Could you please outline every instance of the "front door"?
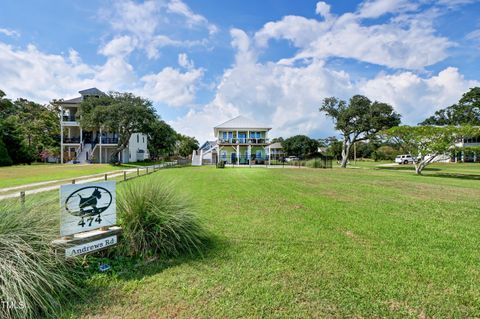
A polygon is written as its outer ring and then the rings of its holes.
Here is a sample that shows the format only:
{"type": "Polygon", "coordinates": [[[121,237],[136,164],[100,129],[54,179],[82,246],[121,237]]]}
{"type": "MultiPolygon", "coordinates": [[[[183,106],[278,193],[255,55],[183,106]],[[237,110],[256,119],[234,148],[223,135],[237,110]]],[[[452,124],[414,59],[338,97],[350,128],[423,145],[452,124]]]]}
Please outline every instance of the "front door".
{"type": "Polygon", "coordinates": [[[231,163],[234,164],[236,163],[236,153],[235,152],[231,154],[231,163]]]}
{"type": "Polygon", "coordinates": [[[83,135],[83,139],[85,143],[91,143],[92,139],[92,132],[85,132],[84,130],[83,135]]]}

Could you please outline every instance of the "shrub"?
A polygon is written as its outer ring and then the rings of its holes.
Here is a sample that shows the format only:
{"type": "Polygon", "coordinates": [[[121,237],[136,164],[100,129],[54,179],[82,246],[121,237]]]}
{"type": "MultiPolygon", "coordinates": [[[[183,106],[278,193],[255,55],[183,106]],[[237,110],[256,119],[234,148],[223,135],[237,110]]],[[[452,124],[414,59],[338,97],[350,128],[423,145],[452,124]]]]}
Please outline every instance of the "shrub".
{"type": "Polygon", "coordinates": [[[318,158],[317,159],[313,159],[306,161],[305,166],[311,168],[326,168],[326,163],[324,159],[318,158]]]}
{"type": "Polygon", "coordinates": [[[216,167],[219,168],[225,168],[225,162],[223,161],[219,161],[218,163],[217,161],[216,167]]]}
{"type": "Polygon", "coordinates": [[[374,154],[374,159],[375,161],[380,160],[394,160],[395,158],[399,153],[399,152],[392,147],[387,145],[386,145],[379,147],[374,154]]]}
{"type": "Polygon", "coordinates": [[[11,166],[13,163],[9,155],[6,147],[0,135],[0,166],[11,166]]]}
{"type": "Polygon", "coordinates": [[[123,229],[124,240],[121,248],[127,255],[144,257],[151,256],[177,256],[183,254],[194,254],[200,252],[206,242],[207,236],[188,200],[176,193],[173,186],[150,178],[132,181],[126,184],[124,188],[120,190],[117,202],[120,223],[123,229]]]}
{"type": "Polygon", "coordinates": [[[55,214],[44,214],[40,208],[29,207],[23,208],[17,204],[0,202],[0,299],[2,303],[0,307],[0,318],[37,318],[41,316],[57,317],[62,308],[61,304],[65,302],[68,292],[75,291],[72,282],[62,259],[55,257],[49,244],[55,235],[55,214]]]}

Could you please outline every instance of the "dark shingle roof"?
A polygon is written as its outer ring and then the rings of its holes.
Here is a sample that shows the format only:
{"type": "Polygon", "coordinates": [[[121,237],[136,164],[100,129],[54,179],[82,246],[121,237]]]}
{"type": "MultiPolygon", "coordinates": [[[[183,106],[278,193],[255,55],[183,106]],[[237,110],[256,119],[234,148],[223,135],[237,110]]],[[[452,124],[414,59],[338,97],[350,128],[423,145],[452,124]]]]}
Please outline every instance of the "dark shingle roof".
{"type": "Polygon", "coordinates": [[[87,89],[79,91],[79,93],[83,96],[98,96],[106,94],[96,88],[90,88],[88,89],[87,89]]]}

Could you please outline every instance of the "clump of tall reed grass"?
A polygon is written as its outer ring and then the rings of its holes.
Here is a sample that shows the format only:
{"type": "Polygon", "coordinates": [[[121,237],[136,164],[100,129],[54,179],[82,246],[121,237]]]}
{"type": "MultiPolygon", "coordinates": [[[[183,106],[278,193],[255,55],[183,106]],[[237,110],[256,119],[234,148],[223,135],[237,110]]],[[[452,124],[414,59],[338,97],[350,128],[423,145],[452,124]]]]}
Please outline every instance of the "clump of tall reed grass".
{"type": "Polygon", "coordinates": [[[62,258],[55,255],[51,248],[50,243],[55,236],[58,225],[55,219],[58,216],[50,211],[45,212],[39,205],[36,206],[28,203],[24,205],[9,201],[0,201],[0,318],[11,319],[20,319],[38,318],[42,316],[57,317],[68,294],[75,290],[70,274],[62,258]]]}
{"type": "Polygon", "coordinates": [[[147,178],[132,181],[119,190],[117,200],[119,218],[123,231],[124,240],[120,248],[129,256],[149,257],[154,256],[179,256],[183,254],[193,255],[201,252],[207,241],[207,234],[192,206],[190,201],[176,191],[174,185],[160,181],[156,179],[147,178]]]}

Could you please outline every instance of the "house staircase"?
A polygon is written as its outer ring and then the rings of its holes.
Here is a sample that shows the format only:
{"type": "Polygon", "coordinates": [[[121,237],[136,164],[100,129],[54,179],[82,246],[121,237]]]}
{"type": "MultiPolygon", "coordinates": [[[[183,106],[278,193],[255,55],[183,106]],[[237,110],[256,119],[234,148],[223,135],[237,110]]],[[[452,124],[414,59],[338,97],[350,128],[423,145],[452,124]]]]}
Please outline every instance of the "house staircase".
{"type": "MultiPolygon", "coordinates": [[[[91,154],[92,147],[91,143],[82,143],[78,149],[77,150],[77,156],[75,160],[75,163],[81,164],[84,164],[89,163],[88,157],[89,158],[91,154]]],[[[72,161],[67,162],[71,164],[73,164],[74,163],[73,159],[72,161]]]]}
{"type": "Polygon", "coordinates": [[[197,154],[197,151],[193,151],[192,158],[192,166],[200,166],[202,165],[203,155],[203,150],[200,150],[199,154],[197,154]]]}

